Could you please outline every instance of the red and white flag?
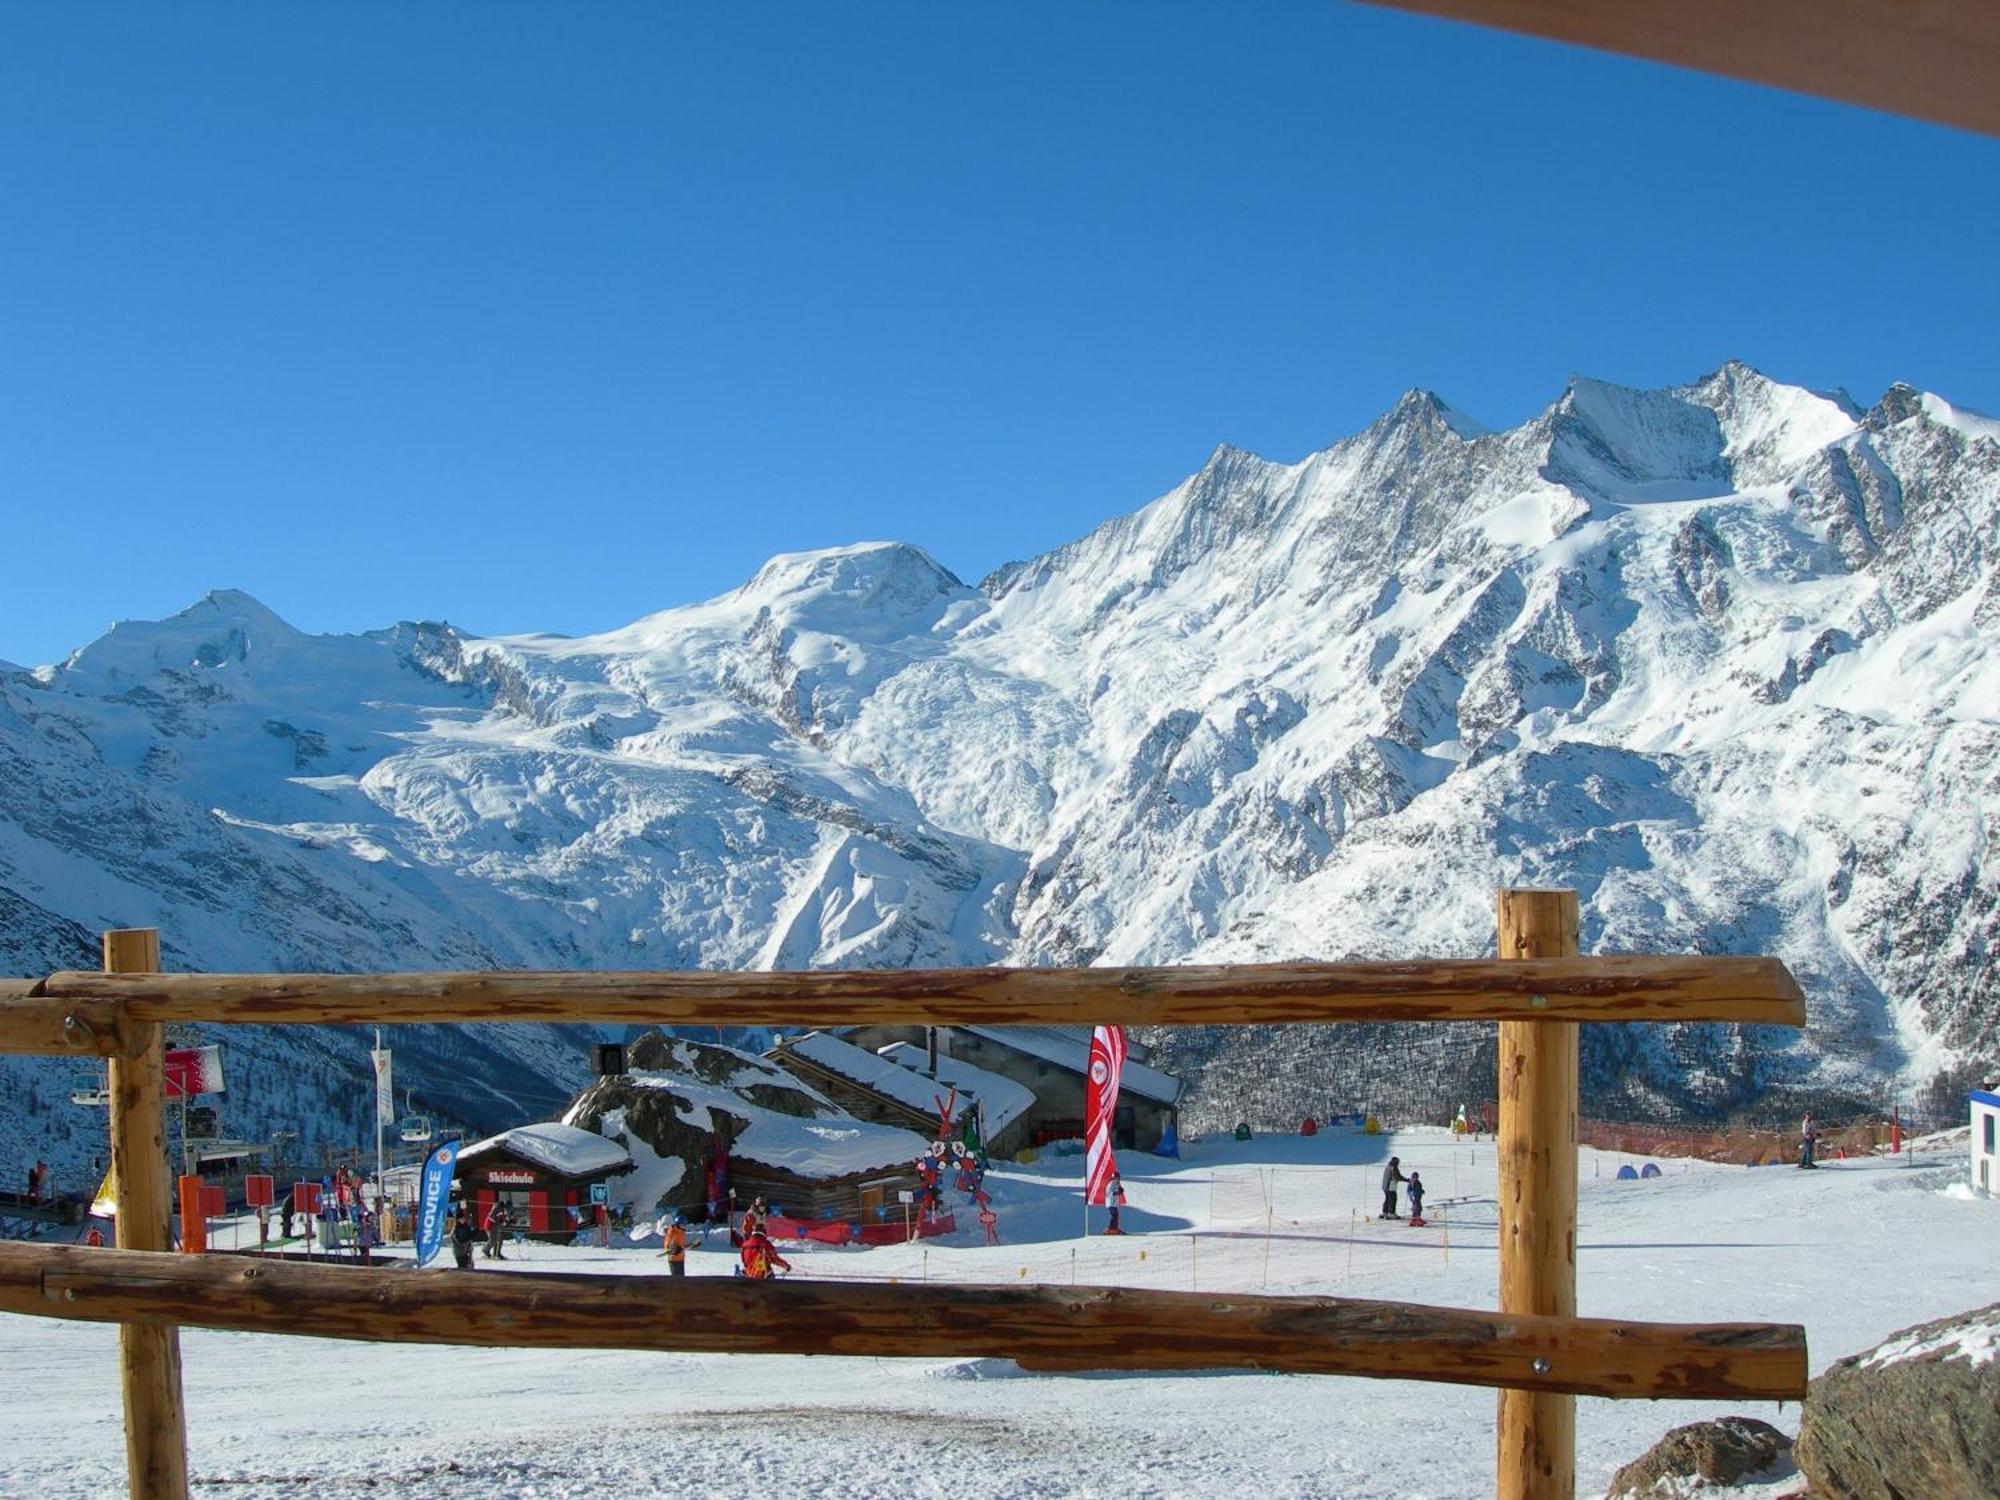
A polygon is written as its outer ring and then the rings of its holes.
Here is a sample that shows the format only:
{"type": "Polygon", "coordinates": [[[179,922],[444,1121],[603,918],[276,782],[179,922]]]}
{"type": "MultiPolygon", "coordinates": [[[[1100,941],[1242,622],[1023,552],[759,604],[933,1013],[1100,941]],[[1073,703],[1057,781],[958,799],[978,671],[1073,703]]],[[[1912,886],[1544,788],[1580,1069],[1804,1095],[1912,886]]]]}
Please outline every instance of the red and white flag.
{"type": "Polygon", "coordinates": [[[199,1047],[167,1050],[164,1055],[165,1097],[169,1099],[197,1096],[222,1092],[224,1087],[219,1046],[199,1047]]]}
{"type": "Polygon", "coordinates": [[[1086,1088],[1086,1204],[1104,1205],[1108,1186],[1116,1171],[1113,1130],[1126,1046],[1121,1026],[1097,1026],[1093,1032],[1088,1061],[1086,1088]]]}

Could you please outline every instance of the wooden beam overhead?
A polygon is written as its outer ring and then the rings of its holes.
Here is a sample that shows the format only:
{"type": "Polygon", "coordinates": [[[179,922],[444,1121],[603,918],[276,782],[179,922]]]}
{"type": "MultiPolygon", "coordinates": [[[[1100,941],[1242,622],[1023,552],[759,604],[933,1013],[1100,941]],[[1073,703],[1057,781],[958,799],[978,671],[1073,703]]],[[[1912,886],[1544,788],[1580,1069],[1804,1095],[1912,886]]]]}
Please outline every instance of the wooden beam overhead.
{"type": "MultiPolygon", "coordinates": [[[[375,975],[114,975],[66,971],[48,977],[32,995],[0,999],[0,1051],[55,1051],[68,1016],[102,1005],[136,1023],[315,1024],[542,1022],[807,1026],[849,1023],[1095,1024],[1162,1025],[1514,1020],[1693,1021],[1802,1026],[1804,997],[1783,964],[1770,958],[1595,956],[1531,962],[1475,960],[1143,968],[1001,969],[755,973],[476,972],[375,975]]],[[[115,1029],[95,1050],[116,1047],[115,1029]]]]}
{"type": "Polygon", "coordinates": [[[1990,0],[1368,0],[1372,4],[1492,27],[1754,82],[1987,134],[2000,135],[2000,5],[1990,0]]]}
{"type": "Polygon", "coordinates": [[[1280,1297],[1079,1287],[851,1283],[797,1279],[767,1284],[738,1279],[363,1269],[230,1255],[187,1256],[0,1242],[0,1312],[93,1321],[148,1319],[223,1329],[449,1345],[933,1358],[1011,1357],[1033,1370],[1239,1368],[1433,1381],[1612,1397],[1766,1400],[1802,1399],[1807,1379],[1804,1331],[1795,1325],[1673,1325],[1512,1315],[1340,1298],[1280,1297]]]}

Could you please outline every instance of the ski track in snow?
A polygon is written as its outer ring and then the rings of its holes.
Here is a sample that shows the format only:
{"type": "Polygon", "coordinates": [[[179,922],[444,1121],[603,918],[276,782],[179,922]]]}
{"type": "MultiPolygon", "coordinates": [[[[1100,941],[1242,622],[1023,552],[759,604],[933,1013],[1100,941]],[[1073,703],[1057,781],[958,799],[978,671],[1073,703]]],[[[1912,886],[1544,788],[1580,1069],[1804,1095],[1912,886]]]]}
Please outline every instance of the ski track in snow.
{"type": "MultiPolygon", "coordinates": [[[[184,1330],[194,1493],[208,1497],[398,1493],[423,1500],[750,1492],[835,1497],[1313,1497],[1317,1500],[1449,1500],[1491,1493],[1494,1394],[1455,1386],[1256,1374],[1039,1376],[997,1360],[906,1361],[398,1347],[184,1330]]],[[[1077,1160],[993,1173],[1006,1243],[798,1252],[799,1273],[994,1280],[1061,1279],[1074,1250],[1090,1279],[1176,1285],[1194,1237],[1202,1287],[1255,1290],[1300,1291],[1491,1308],[1496,1293],[1491,1146],[1424,1129],[1378,1139],[1344,1133],[1195,1145],[1181,1163],[1128,1155],[1129,1221],[1150,1231],[1124,1240],[1075,1240],[1077,1160]],[[1369,1221],[1380,1164],[1392,1150],[1422,1171],[1451,1228],[1448,1262],[1439,1234],[1369,1221]],[[1274,1171],[1284,1236],[1267,1246],[1247,1225],[1208,1218],[1255,1171],[1274,1171]]],[[[1909,1168],[1887,1161],[1831,1163],[1819,1173],[1664,1163],[1660,1179],[1616,1182],[1623,1156],[1585,1150],[1580,1161],[1579,1302],[1585,1314],[1669,1321],[1792,1320],[1806,1324],[1815,1372],[1910,1325],[2000,1299],[2000,1266],[1990,1254],[1996,1204],[1947,1195],[1963,1160],[1909,1168]]],[[[0,1494],[59,1498],[121,1491],[124,1473],[114,1328],[0,1316],[0,1494]]],[[[1613,1471],[1677,1424],[1742,1410],[1795,1432],[1796,1406],[1580,1400],[1579,1495],[1599,1495],[1613,1471]]],[[[529,1247],[511,1272],[549,1266],[659,1274],[664,1263],[648,1250],[529,1247]]],[[[694,1253],[695,1275],[727,1274],[727,1254],[694,1253]]],[[[1797,1480],[1745,1486],[1737,1495],[1776,1496],[1797,1480]]]]}

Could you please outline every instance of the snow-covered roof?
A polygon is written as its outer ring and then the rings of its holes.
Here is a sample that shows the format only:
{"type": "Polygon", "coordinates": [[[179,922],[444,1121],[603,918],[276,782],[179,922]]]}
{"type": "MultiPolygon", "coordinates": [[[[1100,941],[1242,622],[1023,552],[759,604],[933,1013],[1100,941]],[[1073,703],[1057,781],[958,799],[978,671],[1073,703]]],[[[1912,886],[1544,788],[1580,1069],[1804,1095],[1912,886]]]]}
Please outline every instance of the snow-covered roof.
{"type": "Polygon", "coordinates": [[[538,1123],[517,1127],[480,1141],[461,1152],[459,1159],[461,1163],[486,1153],[503,1151],[562,1176],[584,1176],[625,1170],[632,1165],[628,1152],[618,1144],[594,1132],[566,1124],[538,1123]]]}
{"type": "Polygon", "coordinates": [[[731,1145],[731,1155],[815,1180],[909,1165],[927,1152],[929,1143],[912,1132],[850,1118],[809,1119],[766,1113],[755,1120],[731,1145]]]}
{"type": "MultiPolygon", "coordinates": [[[[1088,1065],[1089,1039],[1087,1032],[1079,1038],[1080,1028],[1025,1026],[965,1026],[965,1031],[1083,1075],[1088,1065]]],[[[1121,1090],[1129,1090],[1161,1104],[1176,1104],[1181,1090],[1180,1080],[1128,1057],[1121,1074],[1121,1090]]]]}
{"type": "MultiPolygon", "coordinates": [[[[958,1089],[962,1100],[968,1095],[977,1101],[983,1114],[983,1131],[987,1137],[996,1136],[1034,1104],[1034,1091],[1016,1081],[975,1066],[962,1060],[942,1055],[937,1059],[936,1084],[958,1089]]],[[[937,1087],[923,1074],[928,1064],[926,1049],[900,1041],[880,1049],[879,1055],[918,1075],[925,1087],[937,1087]]]]}
{"type": "Polygon", "coordinates": [[[912,1132],[850,1118],[811,1088],[770,1064],[745,1054],[745,1065],[730,1081],[738,1085],[770,1084],[781,1077],[786,1086],[808,1097],[825,1113],[813,1119],[786,1114],[757,1105],[733,1088],[715,1085],[679,1072],[632,1070],[623,1076],[633,1087],[668,1091],[677,1100],[676,1115],[684,1123],[702,1131],[713,1130],[716,1111],[747,1122],[731,1141],[729,1155],[814,1179],[838,1177],[910,1163],[927,1151],[929,1142],[912,1132]]]}
{"type": "Polygon", "coordinates": [[[854,1082],[924,1115],[935,1118],[938,1112],[936,1099],[946,1094],[944,1089],[897,1063],[826,1032],[813,1032],[787,1041],[780,1052],[789,1052],[840,1077],[854,1082]]]}

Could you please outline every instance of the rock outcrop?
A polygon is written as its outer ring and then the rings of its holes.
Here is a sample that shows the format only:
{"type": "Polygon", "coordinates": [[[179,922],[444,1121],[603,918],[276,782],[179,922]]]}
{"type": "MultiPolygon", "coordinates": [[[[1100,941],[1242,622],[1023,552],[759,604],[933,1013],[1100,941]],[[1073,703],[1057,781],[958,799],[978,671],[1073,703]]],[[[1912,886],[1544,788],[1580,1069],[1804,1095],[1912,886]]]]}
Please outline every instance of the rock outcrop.
{"type": "Polygon", "coordinates": [[[1617,1471],[1605,1500],[1681,1500],[1706,1488],[1732,1486],[1751,1478],[1776,1479],[1792,1471],[1792,1439],[1764,1421],[1745,1416],[1731,1416],[1674,1428],[1648,1452],[1617,1471]]]}
{"type": "Polygon", "coordinates": [[[2000,1495],[2000,1302],[1981,1309],[1907,1329],[1866,1353],[1841,1360],[1811,1384],[1796,1449],[1797,1463],[1810,1481],[1812,1500],[1987,1500],[2000,1495]]]}

